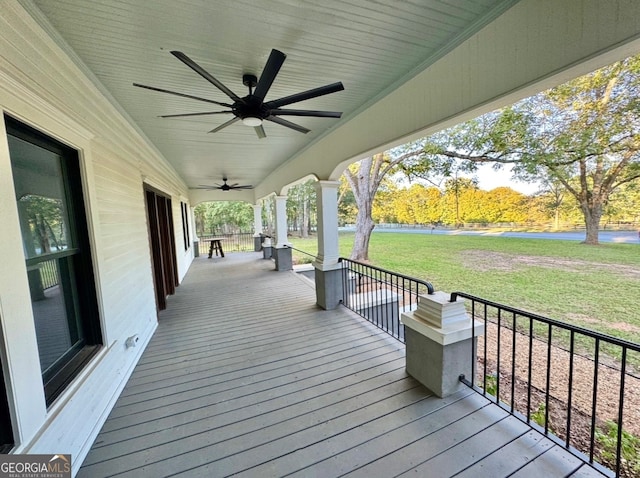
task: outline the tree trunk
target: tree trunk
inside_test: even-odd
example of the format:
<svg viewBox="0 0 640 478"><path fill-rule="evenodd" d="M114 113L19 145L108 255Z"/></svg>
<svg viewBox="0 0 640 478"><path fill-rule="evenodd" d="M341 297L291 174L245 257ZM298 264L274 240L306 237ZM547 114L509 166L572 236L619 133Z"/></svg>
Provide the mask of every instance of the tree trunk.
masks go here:
<svg viewBox="0 0 640 478"><path fill-rule="evenodd" d="M301 238L309 238L308 222L309 224L309 205L308 200L304 199L302 202L302 207L301 230Z"/></svg>
<svg viewBox="0 0 640 478"><path fill-rule="evenodd" d="M359 207L356 217L356 228L353 247L351 252L350 259L360 261L368 261L368 253L370 237L375 225L375 224L371 216L370 204L369 207Z"/></svg>
<svg viewBox="0 0 640 478"><path fill-rule="evenodd" d="M599 226L602 215L602 206L598 204L591 206L585 204L581 204L581 208L584 216L586 229L586 236L584 244L597 245L599 244Z"/></svg>

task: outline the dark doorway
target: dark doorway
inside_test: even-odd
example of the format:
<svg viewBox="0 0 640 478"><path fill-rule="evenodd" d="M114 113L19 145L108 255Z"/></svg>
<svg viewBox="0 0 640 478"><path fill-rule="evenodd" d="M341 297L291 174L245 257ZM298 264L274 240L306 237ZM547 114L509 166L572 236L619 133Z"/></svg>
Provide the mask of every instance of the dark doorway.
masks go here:
<svg viewBox="0 0 640 478"><path fill-rule="evenodd" d="M145 194L152 262L157 309L163 311L166 307L166 297L175 293L175 288L178 284L178 280L171 199L160 192L145 185Z"/></svg>
<svg viewBox="0 0 640 478"><path fill-rule="evenodd" d="M13 448L14 440L8 399L1 357L0 358L0 454L6 454Z"/></svg>

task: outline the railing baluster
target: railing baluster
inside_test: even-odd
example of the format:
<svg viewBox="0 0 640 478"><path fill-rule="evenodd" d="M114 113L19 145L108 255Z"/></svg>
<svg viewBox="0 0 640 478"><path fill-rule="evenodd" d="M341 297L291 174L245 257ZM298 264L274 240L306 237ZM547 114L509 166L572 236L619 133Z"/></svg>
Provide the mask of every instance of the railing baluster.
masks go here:
<svg viewBox="0 0 640 478"><path fill-rule="evenodd" d="M575 331L571 330L570 333L569 370L567 409L566 434L565 446L570 447L571 423L572 408L573 388L574 357L575 341Z"/></svg>
<svg viewBox="0 0 640 478"><path fill-rule="evenodd" d="M545 398L545 434L547 434L549 430L549 414L550 392L551 367L552 343L552 325L548 323L548 332L547 355L546 385Z"/></svg>
<svg viewBox="0 0 640 478"><path fill-rule="evenodd" d="M627 347L622 347L621 368L620 386L619 399L618 422L616 451L616 476L620 476L622 456L623 423L624 401L624 391L626 370L627 352Z"/></svg>
<svg viewBox="0 0 640 478"><path fill-rule="evenodd" d="M475 349L471 355L471 384L472 388L475 387L477 362L477 353ZM471 317L472 325L471 323L472 335L472 343L475 348L476 341L475 318L475 301L471 301Z"/></svg>
<svg viewBox="0 0 640 478"><path fill-rule="evenodd" d="M500 402L500 378L501 366L500 362L501 352L501 313L502 309L498 307L497 312L497 347L496 364L497 362L496 371L496 401Z"/></svg>
<svg viewBox="0 0 640 478"><path fill-rule="evenodd" d="M487 354L488 350L487 345L488 345L487 341L488 331L488 306L485 302L484 307L484 325L485 329L483 349L483 355L484 353L483 362L483 393L486 397L487 379L487 371L488 363L487 365L488 359L487 361L488 356Z"/></svg>
<svg viewBox="0 0 640 478"><path fill-rule="evenodd" d="M513 313L512 331L512 355L511 360L512 360L511 383L511 412L513 413L515 406L515 394L516 372L516 315L517 314Z"/></svg>
<svg viewBox="0 0 640 478"><path fill-rule="evenodd" d="M529 317L529 343L528 366L527 391L527 412L526 414L527 422L531 422L531 399L532 377L533 351L533 338L534 334L533 323L534 322L533 318Z"/></svg>
<svg viewBox="0 0 640 478"><path fill-rule="evenodd" d="M599 358L600 340L597 336L595 341L594 362L594 373L593 384L592 407L591 427L590 434L590 442L589 459L592 464L594 460L595 430L596 432L597 404L598 377L599 365Z"/></svg>

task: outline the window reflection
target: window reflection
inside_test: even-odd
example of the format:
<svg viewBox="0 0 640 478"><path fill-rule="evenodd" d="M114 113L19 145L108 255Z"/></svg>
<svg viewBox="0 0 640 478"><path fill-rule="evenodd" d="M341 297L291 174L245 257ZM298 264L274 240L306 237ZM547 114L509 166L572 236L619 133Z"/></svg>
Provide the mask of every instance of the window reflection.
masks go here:
<svg viewBox="0 0 640 478"><path fill-rule="evenodd" d="M64 251L67 247L67 223L63 209L63 200L32 194L27 194L19 199L21 215L26 217L22 220L27 223L28 231L23 231L24 239L25 257L30 258L38 255Z"/></svg>

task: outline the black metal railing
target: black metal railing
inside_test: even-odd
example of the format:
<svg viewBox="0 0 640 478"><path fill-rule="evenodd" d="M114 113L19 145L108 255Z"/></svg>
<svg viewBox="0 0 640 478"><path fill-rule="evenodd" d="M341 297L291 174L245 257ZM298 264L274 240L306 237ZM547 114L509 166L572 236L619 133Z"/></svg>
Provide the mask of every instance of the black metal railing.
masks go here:
<svg viewBox="0 0 640 478"><path fill-rule="evenodd" d="M57 259L45 261L38 264L43 289L47 289L58 285L59 281Z"/></svg>
<svg viewBox="0 0 640 478"><path fill-rule="evenodd" d="M250 252L254 251L254 237L253 233L236 233L234 234L223 234L203 235L199 237L199 253L202 255L206 255L209 251L211 238L221 238L222 246L225 253L230 252Z"/></svg>
<svg viewBox="0 0 640 478"><path fill-rule="evenodd" d="M451 302L460 297L468 299L467 307L474 320L473 335L477 340L477 355L473 353L471 377L460 377L463 382L486 396L517 417L538 429L554 441L604 471L603 465L613 470L617 476L638 476L640 472L640 377L637 372L640 361L640 345L593 331L503 305L461 292L451 294Z"/></svg>
<svg viewBox="0 0 640 478"><path fill-rule="evenodd" d="M417 309L418 296L424 294L434 294L434 287L428 282L376 267L360 262L344 258L340 258L343 268L343 305L357 313L398 340L404 343L405 339L403 325L400 321L400 313Z"/></svg>
<svg viewBox="0 0 640 478"><path fill-rule="evenodd" d="M304 255L311 259L315 260L316 259L316 255L300 249L298 249L290 245L285 246Z"/></svg>

